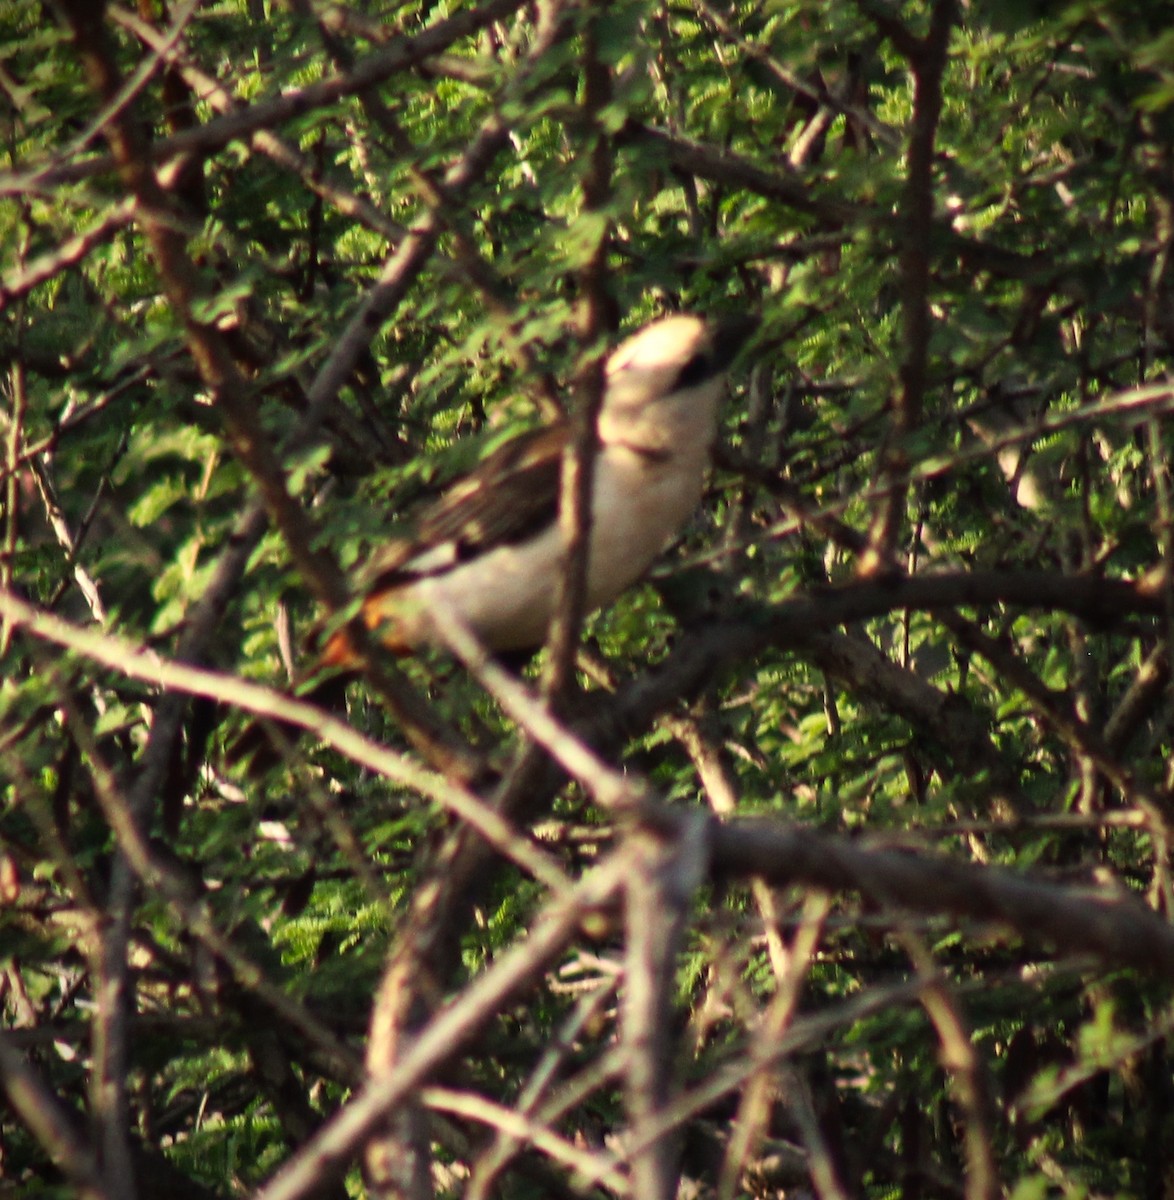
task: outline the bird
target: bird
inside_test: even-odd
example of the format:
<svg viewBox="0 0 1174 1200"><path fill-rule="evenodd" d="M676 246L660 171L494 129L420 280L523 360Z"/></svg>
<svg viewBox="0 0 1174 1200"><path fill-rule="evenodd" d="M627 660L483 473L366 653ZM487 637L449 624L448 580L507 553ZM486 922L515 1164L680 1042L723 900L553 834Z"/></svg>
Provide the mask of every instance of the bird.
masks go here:
<svg viewBox="0 0 1174 1200"><path fill-rule="evenodd" d="M508 656L542 647L552 622L565 551L558 516L561 466L574 429L564 419L507 440L419 515L411 536L395 539L375 554L356 582L359 619L385 648L400 656L445 643L433 613L456 615L492 653ZM758 322L747 316L712 319L686 312L657 318L626 338L606 359L591 488L589 537L586 555L584 612L605 607L637 581L678 533L700 501L729 368ZM345 626L328 634L308 679L358 669L361 658Z"/></svg>

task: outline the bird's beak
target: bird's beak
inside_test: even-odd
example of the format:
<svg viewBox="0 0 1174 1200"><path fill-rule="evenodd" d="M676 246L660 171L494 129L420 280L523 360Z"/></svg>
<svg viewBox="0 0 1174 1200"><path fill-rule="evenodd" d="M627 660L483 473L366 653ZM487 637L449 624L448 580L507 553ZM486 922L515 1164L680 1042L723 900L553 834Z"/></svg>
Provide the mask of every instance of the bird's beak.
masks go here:
<svg viewBox="0 0 1174 1200"><path fill-rule="evenodd" d="M714 365L720 369L728 367L735 359L745 343L757 329L760 323L757 317L745 315L735 317L723 318L716 322L713 338L713 351Z"/></svg>

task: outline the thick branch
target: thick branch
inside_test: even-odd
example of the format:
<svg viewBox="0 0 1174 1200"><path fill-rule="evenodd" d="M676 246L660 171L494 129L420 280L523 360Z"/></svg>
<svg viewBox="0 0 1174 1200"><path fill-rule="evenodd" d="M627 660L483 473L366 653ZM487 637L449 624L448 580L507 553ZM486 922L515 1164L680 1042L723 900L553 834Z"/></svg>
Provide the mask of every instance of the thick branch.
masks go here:
<svg viewBox="0 0 1174 1200"><path fill-rule="evenodd" d="M1166 979L1174 979L1174 928L1129 896L1053 884L1026 878L1003 869L874 847L781 822L749 818L725 823L713 822L711 852L715 879L760 877L778 886L803 885L834 891L855 891L879 905L930 915L947 914L1006 925L1031 944L1049 943L1064 953L1094 956L1109 965L1131 968Z"/></svg>
<svg viewBox="0 0 1174 1200"><path fill-rule="evenodd" d="M641 674L608 700L606 709L588 722L587 738L594 746L615 745L678 700L694 697L718 675L767 650L801 649L810 638L842 625L902 610L938 610L1001 605L1015 608L1068 612L1095 625L1114 626L1131 617L1156 617L1163 613L1162 589L1153 579L1125 580L1039 571L993 571L951 572L861 580L843 586L822 588L775 605L739 604L728 618L707 621L703 629L686 637L654 672Z"/></svg>

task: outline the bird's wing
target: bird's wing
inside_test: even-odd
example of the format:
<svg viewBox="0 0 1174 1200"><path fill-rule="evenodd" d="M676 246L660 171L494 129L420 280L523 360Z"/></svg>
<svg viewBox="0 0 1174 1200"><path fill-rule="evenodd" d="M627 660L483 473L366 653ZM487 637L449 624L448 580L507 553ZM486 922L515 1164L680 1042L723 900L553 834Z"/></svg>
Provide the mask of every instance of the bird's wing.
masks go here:
<svg viewBox="0 0 1174 1200"><path fill-rule="evenodd" d="M497 545L517 543L556 520L562 455L567 436L567 426L561 423L514 437L497 449L421 514L414 537L389 545L372 560L364 576L360 590L369 593L427 575L439 574Z"/></svg>

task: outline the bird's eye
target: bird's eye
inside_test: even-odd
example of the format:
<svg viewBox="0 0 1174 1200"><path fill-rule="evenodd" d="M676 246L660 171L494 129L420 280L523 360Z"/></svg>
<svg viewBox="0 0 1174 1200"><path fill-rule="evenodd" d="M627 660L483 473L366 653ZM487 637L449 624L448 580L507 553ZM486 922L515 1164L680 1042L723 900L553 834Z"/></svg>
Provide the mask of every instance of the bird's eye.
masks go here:
<svg viewBox="0 0 1174 1200"><path fill-rule="evenodd" d="M692 356L681 369L675 381L675 389L692 387L702 382L713 374L712 366L708 356L703 353L699 353Z"/></svg>

